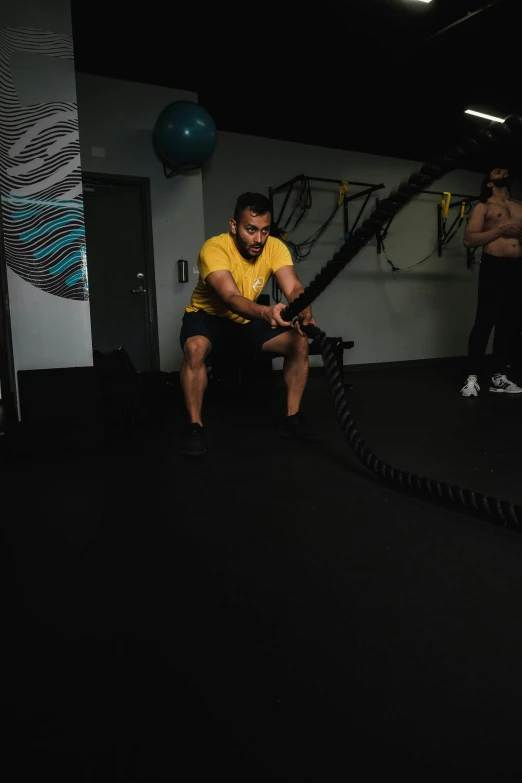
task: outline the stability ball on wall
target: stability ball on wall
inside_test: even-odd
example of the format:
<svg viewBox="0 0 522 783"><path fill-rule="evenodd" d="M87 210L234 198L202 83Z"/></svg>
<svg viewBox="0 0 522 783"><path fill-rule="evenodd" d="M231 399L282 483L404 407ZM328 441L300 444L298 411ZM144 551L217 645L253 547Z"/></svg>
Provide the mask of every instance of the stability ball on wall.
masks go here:
<svg viewBox="0 0 522 783"><path fill-rule="evenodd" d="M161 112L157 119L154 129L154 143L158 156L176 173L198 169L210 158L214 151L216 144L217 135L215 123L207 110L197 103L186 100L180 100L167 105Z"/></svg>

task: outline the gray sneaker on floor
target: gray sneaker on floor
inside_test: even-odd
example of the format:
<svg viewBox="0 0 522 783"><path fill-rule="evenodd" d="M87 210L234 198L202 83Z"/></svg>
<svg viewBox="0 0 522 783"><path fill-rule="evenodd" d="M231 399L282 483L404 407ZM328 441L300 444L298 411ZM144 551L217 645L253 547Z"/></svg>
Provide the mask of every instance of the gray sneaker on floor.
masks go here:
<svg viewBox="0 0 522 783"><path fill-rule="evenodd" d="M469 375L464 386L462 388L460 392L462 396L467 397L477 397L480 389L476 375Z"/></svg>
<svg viewBox="0 0 522 783"><path fill-rule="evenodd" d="M490 392L500 393L517 394L522 393L522 388L508 379L507 379L506 375L496 375L491 378Z"/></svg>

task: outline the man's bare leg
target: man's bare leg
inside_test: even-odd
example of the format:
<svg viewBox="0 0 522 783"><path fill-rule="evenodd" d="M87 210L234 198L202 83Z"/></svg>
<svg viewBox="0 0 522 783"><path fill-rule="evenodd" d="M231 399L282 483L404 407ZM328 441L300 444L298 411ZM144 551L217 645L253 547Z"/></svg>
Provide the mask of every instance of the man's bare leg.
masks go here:
<svg viewBox="0 0 522 783"><path fill-rule="evenodd" d="M308 340L296 331L292 330L281 334L266 342L263 346L263 351L279 354L284 357L283 376L287 389L287 416L293 416L299 412L302 398L307 381L309 368L308 351Z"/></svg>
<svg viewBox="0 0 522 783"><path fill-rule="evenodd" d="M207 384L207 372L205 364L205 360L211 349L210 341L206 337L199 335L188 338L184 346L184 359L180 374L182 388L187 409L191 423L196 423L202 425L202 409L204 394Z"/></svg>

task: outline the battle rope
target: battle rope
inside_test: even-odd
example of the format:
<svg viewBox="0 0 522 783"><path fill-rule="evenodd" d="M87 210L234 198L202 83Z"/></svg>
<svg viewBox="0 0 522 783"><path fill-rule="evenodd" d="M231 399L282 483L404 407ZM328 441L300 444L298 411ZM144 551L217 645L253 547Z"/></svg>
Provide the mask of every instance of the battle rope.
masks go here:
<svg viewBox="0 0 522 783"><path fill-rule="evenodd" d="M502 123L491 123L489 128L463 140L461 146L455 146L433 163L423 165L419 173L413 174L386 198L379 202L379 206L350 236L333 257L320 271L300 295L282 311L281 316L285 321L291 321L320 295L355 256L376 234L382 230L386 222L392 218L422 190L426 189L442 176L450 171L471 153L482 152L497 141L522 128L522 118L511 116Z"/></svg>
<svg viewBox="0 0 522 783"><path fill-rule="evenodd" d="M328 383L336 415L344 435L353 451L362 464L381 479L404 489L417 493L430 495L434 499L460 505L470 511L486 517L489 521L522 533L522 507L457 486L413 474L391 466L372 453L357 429L352 415L349 409L338 360L331 341L324 332L314 326L302 327L308 337L318 342L320 346Z"/></svg>
<svg viewBox="0 0 522 783"><path fill-rule="evenodd" d="M491 521L522 533L522 507L517 505L439 481L418 476L391 466L372 453L355 426L353 418L349 410L337 358L327 335L319 329L310 325L304 329L308 337L319 341L328 383L336 414L342 430L350 446L363 465L383 480L406 489L459 505L486 518ZM462 145L454 147L433 164L425 164L418 174L414 174L395 191L379 203L379 207L352 234L350 238L316 276L300 295L283 310L281 317L287 321L293 320L322 293L344 268L383 226L390 218L395 216L412 198L443 175L451 170L470 153L482 151L496 141L522 129L522 118L513 116L463 141Z"/></svg>

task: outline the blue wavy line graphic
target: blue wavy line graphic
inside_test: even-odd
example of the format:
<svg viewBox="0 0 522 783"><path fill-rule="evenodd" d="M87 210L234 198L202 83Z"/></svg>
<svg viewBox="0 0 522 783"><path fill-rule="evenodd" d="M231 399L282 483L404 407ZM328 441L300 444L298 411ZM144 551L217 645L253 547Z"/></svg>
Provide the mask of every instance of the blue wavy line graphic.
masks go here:
<svg viewBox="0 0 522 783"><path fill-rule="evenodd" d="M83 271L81 270L77 270L73 275L69 276L66 280L66 285L68 286L72 286L76 284L77 282L82 281L85 279L85 275Z"/></svg>
<svg viewBox="0 0 522 783"><path fill-rule="evenodd" d="M62 217L51 221L38 228L33 229L26 231L19 235L19 237L22 242L26 242L30 240L54 231L59 228L77 219L77 216L73 214L67 214Z"/></svg>
<svg viewBox="0 0 522 783"><path fill-rule="evenodd" d="M58 274L71 266L80 262L82 262L82 255L81 251L75 251L75 252L55 266L50 268L48 271L49 274L54 275Z"/></svg>
<svg viewBox="0 0 522 783"><path fill-rule="evenodd" d="M17 213L11 213L10 217L13 220L25 220L25 219L42 213L44 211L41 209L29 209L27 210L22 210Z"/></svg>
<svg viewBox="0 0 522 783"><path fill-rule="evenodd" d="M26 204L46 206L47 207L51 205L70 208L68 209L77 209L81 211L83 210L83 203L58 199L48 199L34 198L23 196L18 196L14 194L10 194L2 197L2 203L12 206Z"/></svg>
<svg viewBox="0 0 522 783"><path fill-rule="evenodd" d="M54 242L52 244L34 252L33 254L36 259L40 259L55 253L58 250L69 244L74 240L84 236L85 232L83 227L72 232L61 239Z"/></svg>

